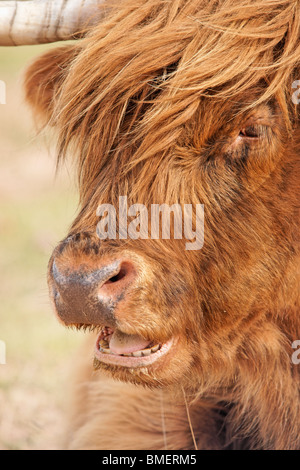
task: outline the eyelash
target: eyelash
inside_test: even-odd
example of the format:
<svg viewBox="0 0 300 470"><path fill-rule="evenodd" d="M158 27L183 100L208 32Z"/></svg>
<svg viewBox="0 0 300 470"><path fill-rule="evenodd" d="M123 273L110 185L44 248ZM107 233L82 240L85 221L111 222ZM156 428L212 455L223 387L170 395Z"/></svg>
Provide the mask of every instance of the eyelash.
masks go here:
<svg viewBox="0 0 300 470"><path fill-rule="evenodd" d="M253 139L261 137L264 133L265 129L264 126L258 125L254 125L250 126L246 126L246 127L241 129L239 135L240 137Z"/></svg>

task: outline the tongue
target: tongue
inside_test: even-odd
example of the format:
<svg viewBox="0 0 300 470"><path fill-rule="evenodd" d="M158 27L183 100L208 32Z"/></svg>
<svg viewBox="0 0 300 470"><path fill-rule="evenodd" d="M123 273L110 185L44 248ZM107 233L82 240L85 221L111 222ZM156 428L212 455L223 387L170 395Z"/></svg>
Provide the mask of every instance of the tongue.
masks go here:
<svg viewBox="0 0 300 470"><path fill-rule="evenodd" d="M113 354L127 354L141 350L146 348L150 343L149 339L148 341L137 335L128 335L116 329L110 338L109 344L109 348Z"/></svg>

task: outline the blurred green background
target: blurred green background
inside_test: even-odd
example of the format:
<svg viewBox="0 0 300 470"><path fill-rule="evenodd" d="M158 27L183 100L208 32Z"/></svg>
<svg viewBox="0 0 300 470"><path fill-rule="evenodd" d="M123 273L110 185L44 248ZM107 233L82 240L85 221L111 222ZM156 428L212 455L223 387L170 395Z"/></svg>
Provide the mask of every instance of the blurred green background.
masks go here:
<svg viewBox="0 0 300 470"><path fill-rule="evenodd" d="M24 69L39 53L54 45L10 48L0 48L0 80L6 83L6 104L0 104L0 339L6 343L6 365L0 365L0 449L56 449L60 429L63 425L66 395L65 390L68 386L69 372L77 346L82 340L82 333L69 331L59 324L52 312L48 298L46 276L48 260L55 245L66 236L68 228L77 210L77 200L75 188L75 177L70 168L64 168L55 177L55 142L44 132L37 136L31 113L24 100L22 85Z"/></svg>

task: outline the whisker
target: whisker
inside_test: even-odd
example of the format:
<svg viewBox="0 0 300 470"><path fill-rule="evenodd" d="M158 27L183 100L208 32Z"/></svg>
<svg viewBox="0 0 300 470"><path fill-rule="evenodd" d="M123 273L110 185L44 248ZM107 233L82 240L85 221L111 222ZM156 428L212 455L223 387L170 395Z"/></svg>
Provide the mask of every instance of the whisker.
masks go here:
<svg viewBox="0 0 300 470"><path fill-rule="evenodd" d="M90 332L92 333L96 331L96 332L100 332L102 328L101 326L97 325L88 324L80 323L72 323L65 326L70 329L74 329L78 331Z"/></svg>
<svg viewBox="0 0 300 470"><path fill-rule="evenodd" d="M193 441L195 450L199 450L198 449L195 437L191 420L190 415L188 404L186 399L186 395L183 387L181 387L184 399L187 415L189 425Z"/></svg>
<svg viewBox="0 0 300 470"><path fill-rule="evenodd" d="M164 405L163 390L161 390L160 396L161 410L162 426L162 430L164 441L164 449L167 450L168 450L167 441L166 429L165 420Z"/></svg>

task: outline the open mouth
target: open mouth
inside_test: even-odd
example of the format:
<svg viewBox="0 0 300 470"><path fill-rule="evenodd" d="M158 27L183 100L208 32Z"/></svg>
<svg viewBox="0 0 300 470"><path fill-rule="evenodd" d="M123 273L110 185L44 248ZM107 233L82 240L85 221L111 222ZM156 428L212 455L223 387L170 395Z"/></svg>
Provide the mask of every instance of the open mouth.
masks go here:
<svg viewBox="0 0 300 470"><path fill-rule="evenodd" d="M158 343L145 339L138 335L128 335L117 329L114 330L108 327L103 327L97 338L95 349L95 357L101 362L109 364L132 368L139 367L144 367L153 363L169 351L173 343L173 338L165 343Z"/></svg>

